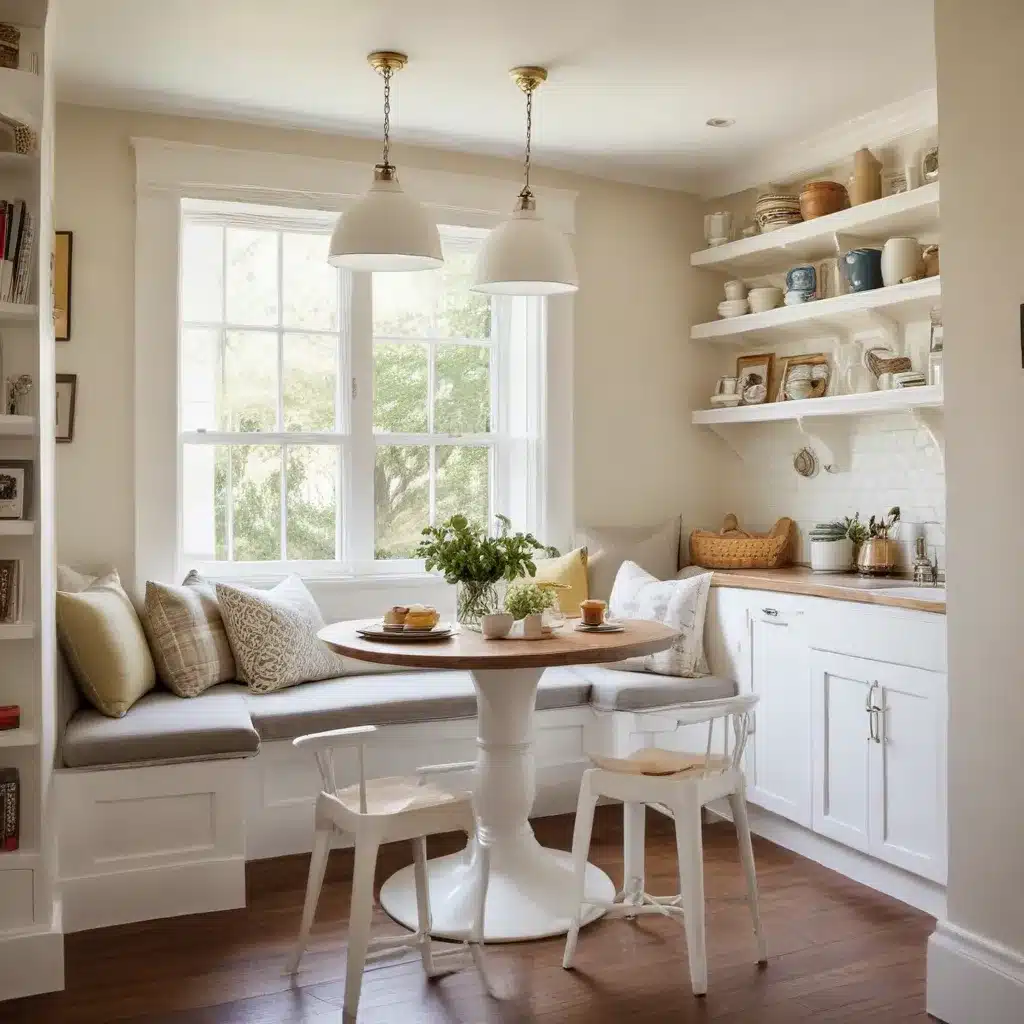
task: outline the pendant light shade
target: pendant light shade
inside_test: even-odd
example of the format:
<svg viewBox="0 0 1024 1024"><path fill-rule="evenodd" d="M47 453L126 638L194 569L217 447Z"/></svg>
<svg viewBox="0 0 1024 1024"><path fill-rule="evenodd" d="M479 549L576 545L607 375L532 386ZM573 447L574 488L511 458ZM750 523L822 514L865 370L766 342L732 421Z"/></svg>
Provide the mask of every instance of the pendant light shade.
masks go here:
<svg viewBox="0 0 1024 1024"><path fill-rule="evenodd" d="M573 251L566 236L539 217L532 202L527 206L516 210L512 216L489 234L478 257L474 290L500 295L548 295L573 292L578 289L578 279Z"/></svg>
<svg viewBox="0 0 1024 1024"><path fill-rule="evenodd" d="M406 55L390 51L378 51L368 55L369 64L384 77L384 142L382 162L376 165L373 182L366 194L338 219L331 237L328 256L328 264L356 271L409 271L433 269L443 264L439 233L435 222L421 204L404 192L398 180L396 168L389 161L390 131L390 90L392 74L407 64Z"/></svg>
<svg viewBox="0 0 1024 1024"><path fill-rule="evenodd" d="M572 247L567 237L539 216L529 182L531 155L533 91L547 78L547 71L539 66L514 67L509 74L527 97L526 148L524 166L524 185L512 216L489 234L478 257L473 289L484 293L504 295L550 295L578 291L578 277Z"/></svg>

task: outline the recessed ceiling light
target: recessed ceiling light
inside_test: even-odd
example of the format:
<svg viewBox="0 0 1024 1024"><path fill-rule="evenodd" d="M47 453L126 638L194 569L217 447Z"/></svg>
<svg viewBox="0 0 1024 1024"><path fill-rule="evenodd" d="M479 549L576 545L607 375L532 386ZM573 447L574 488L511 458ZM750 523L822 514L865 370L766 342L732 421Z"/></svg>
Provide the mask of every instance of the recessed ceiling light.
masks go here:
<svg viewBox="0 0 1024 1024"><path fill-rule="evenodd" d="M714 117L707 120L705 125L715 128L727 128L733 126L735 123L735 119Z"/></svg>

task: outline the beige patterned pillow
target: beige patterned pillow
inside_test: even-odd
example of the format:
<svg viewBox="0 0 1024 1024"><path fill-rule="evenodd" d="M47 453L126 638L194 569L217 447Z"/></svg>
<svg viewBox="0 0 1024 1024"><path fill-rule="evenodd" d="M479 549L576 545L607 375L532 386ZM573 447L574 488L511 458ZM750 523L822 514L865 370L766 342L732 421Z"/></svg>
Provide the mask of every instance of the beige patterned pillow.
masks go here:
<svg viewBox="0 0 1024 1024"><path fill-rule="evenodd" d="M315 636L324 623L315 601L298 576L291 576L270 590L259 590L245 586L216 583L216 591L221 613L236 663L238 679L245 682L252 693L268 693L301 683L339 676L345 672L342 658L334 654Z"/></svg>
<svg viewBox="0 0 1024 1024"><path fill-rule="evenodd" d="M143 620L159 677L172 692L181 697L195 697L216 684L236 679L236 666L219 608L214 587L193 570L189 573L181 587L147 581Z"/></svg>

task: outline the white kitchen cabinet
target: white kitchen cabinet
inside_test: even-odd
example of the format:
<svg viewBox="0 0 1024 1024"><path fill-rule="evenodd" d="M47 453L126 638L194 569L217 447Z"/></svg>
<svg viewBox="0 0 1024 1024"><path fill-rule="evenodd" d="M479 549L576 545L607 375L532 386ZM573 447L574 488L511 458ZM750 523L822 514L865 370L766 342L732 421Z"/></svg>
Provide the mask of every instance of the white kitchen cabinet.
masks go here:
<svg viewBox="0 0 1024 1024"><path fill-rule="evenodd" d="M750 689L760 697L754 716L755 730L748 746L747 776L749 802L807 827L812 825L811 720L810 675L805 615L800 603L784 595L752 593L753 602L748 606Z"/></svg>
<svg viewBox="0 0 1024 1024"><path fill-rule="evenodd" d="M942 673L814 649L810 653L812 713L813 798L812 826L816 832L934 881L944 882L946 873L945 768L946 676Z"/></svg>

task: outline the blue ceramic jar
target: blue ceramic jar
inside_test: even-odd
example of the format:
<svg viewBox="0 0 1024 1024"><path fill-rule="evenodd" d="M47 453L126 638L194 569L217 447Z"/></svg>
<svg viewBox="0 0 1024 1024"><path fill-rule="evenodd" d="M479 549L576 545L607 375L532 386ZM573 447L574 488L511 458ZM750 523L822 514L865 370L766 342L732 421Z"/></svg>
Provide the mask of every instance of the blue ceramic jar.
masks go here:
<svg viewBox="0 0 1024 1024"><path fill-rule="evenodd" d="M883 286L881 263L882 254L880 249L867 247L850 249L842 258L843 271L852 291L856 292L876 289Z"/></svg>

